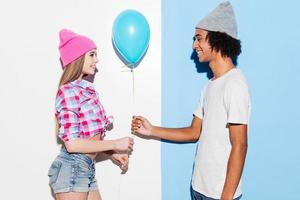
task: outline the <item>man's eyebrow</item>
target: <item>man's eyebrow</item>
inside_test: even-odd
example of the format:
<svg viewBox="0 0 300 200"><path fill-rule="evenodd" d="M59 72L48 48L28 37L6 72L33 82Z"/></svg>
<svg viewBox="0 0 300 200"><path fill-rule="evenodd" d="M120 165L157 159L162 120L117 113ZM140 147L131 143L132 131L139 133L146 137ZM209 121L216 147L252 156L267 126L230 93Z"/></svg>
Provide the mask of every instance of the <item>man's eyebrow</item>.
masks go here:
<svg viewBox="0 0 300 200"><path fill-rule="evenodd" d="M199 34L196 34L195 37L203 37Z"/></svg>

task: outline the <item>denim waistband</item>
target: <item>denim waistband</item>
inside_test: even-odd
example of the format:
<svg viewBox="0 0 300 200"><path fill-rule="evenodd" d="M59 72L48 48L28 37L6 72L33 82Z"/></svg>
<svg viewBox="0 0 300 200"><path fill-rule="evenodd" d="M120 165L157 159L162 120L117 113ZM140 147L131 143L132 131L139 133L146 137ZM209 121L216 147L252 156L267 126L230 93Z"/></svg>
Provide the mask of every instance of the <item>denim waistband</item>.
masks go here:
<svg viewBox="0 0 300 200"><path fill-rule="evenodd" d="M72 159L76 160L81 161L89 165L93 165L94 164L94 160L92 159L88 156L82 153L71 153L67 152L66 148L64 147L62 147L59 156L60 157L68 159Z"/></svg>

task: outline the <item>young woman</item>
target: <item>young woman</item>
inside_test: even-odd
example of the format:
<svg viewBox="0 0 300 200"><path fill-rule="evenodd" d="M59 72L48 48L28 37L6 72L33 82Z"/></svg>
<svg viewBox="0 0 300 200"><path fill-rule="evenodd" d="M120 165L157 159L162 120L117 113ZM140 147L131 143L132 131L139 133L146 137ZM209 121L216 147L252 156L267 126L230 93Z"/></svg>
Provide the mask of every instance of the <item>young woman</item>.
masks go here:
<svg viewBox="0 0 300 200"><path fill-rule="evenodd" d="M59 47L60 55L60 59L64 70L60 81L55 103L56 111L56 117L58 124L58 135L64 144L61 151L52 164L48 173L49 179L49 183L55 194L57 200L73 199L80 200L101 200L95 176L94 160L98 152L112 152L112 160L120 164L121 169L126 169L128 165L128 154L132 149L134 144L133 139L129 137L113 140L103 140L106 131L112 129L112 116L107 117L104 109L99 100L98 95L94 88L93 84L84 78L88 76L94 76L96 72L96 65L98 61L95 42L85 36L79 35L69 30L64 29L60 31L60 43Z"/></svg>

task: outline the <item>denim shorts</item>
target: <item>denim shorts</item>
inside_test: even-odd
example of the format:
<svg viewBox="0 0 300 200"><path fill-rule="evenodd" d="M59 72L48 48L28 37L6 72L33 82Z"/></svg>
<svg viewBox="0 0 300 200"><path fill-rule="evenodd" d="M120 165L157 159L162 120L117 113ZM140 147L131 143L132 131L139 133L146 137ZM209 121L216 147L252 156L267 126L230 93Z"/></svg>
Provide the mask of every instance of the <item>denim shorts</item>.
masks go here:
<svg viewBox="0 0 300 200"><path fill-rule="evenodd" d="M192 199L195 200L218 200L216 199L215 199L207 197L200 193L196 191L192 188L191 187L192 193ZM234 199L234 200L238 200L241 199L242 195L240 195L240 196Z"/></svg>
<svg viewBox="0 0 300 200"><path fill-rule="evenodd" d="M55 194L57 193L70 192L82 192L97 191L98 189L97 181L95 177L95 162L91 158L84 154L71 154L67 152L63 147L60 153L53 162L48 172L49 180L49 184Z"/></svg>

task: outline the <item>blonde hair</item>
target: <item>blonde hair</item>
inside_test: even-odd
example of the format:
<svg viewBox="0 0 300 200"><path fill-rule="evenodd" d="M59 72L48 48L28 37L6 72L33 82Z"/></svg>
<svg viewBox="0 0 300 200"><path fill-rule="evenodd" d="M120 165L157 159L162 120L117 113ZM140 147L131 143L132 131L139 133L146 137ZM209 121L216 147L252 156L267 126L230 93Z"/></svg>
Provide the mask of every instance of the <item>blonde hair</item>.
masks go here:
<svg viewBox="0 0 300 200"><path fill-rule="evenodd" d="M80 57L66 66L65 65L63 73L60 79L58 89L63 85L76 80L81 76L84 63L85 59L83 58L85 57L84 55Z"/></svg>
<svg viewBox="0 0 300 200"><path fill-rule="evenodd" d="M65 65L64 70L59 82L58 89L59 90L62 85L69 83L78 79L79 79L82 73L83 68L85 59L85 55L82 55L82 56L72 62L66 66ZM55 118L56 124L56 135L58 135L60 125L58 122L57 118Z"/></svg>

